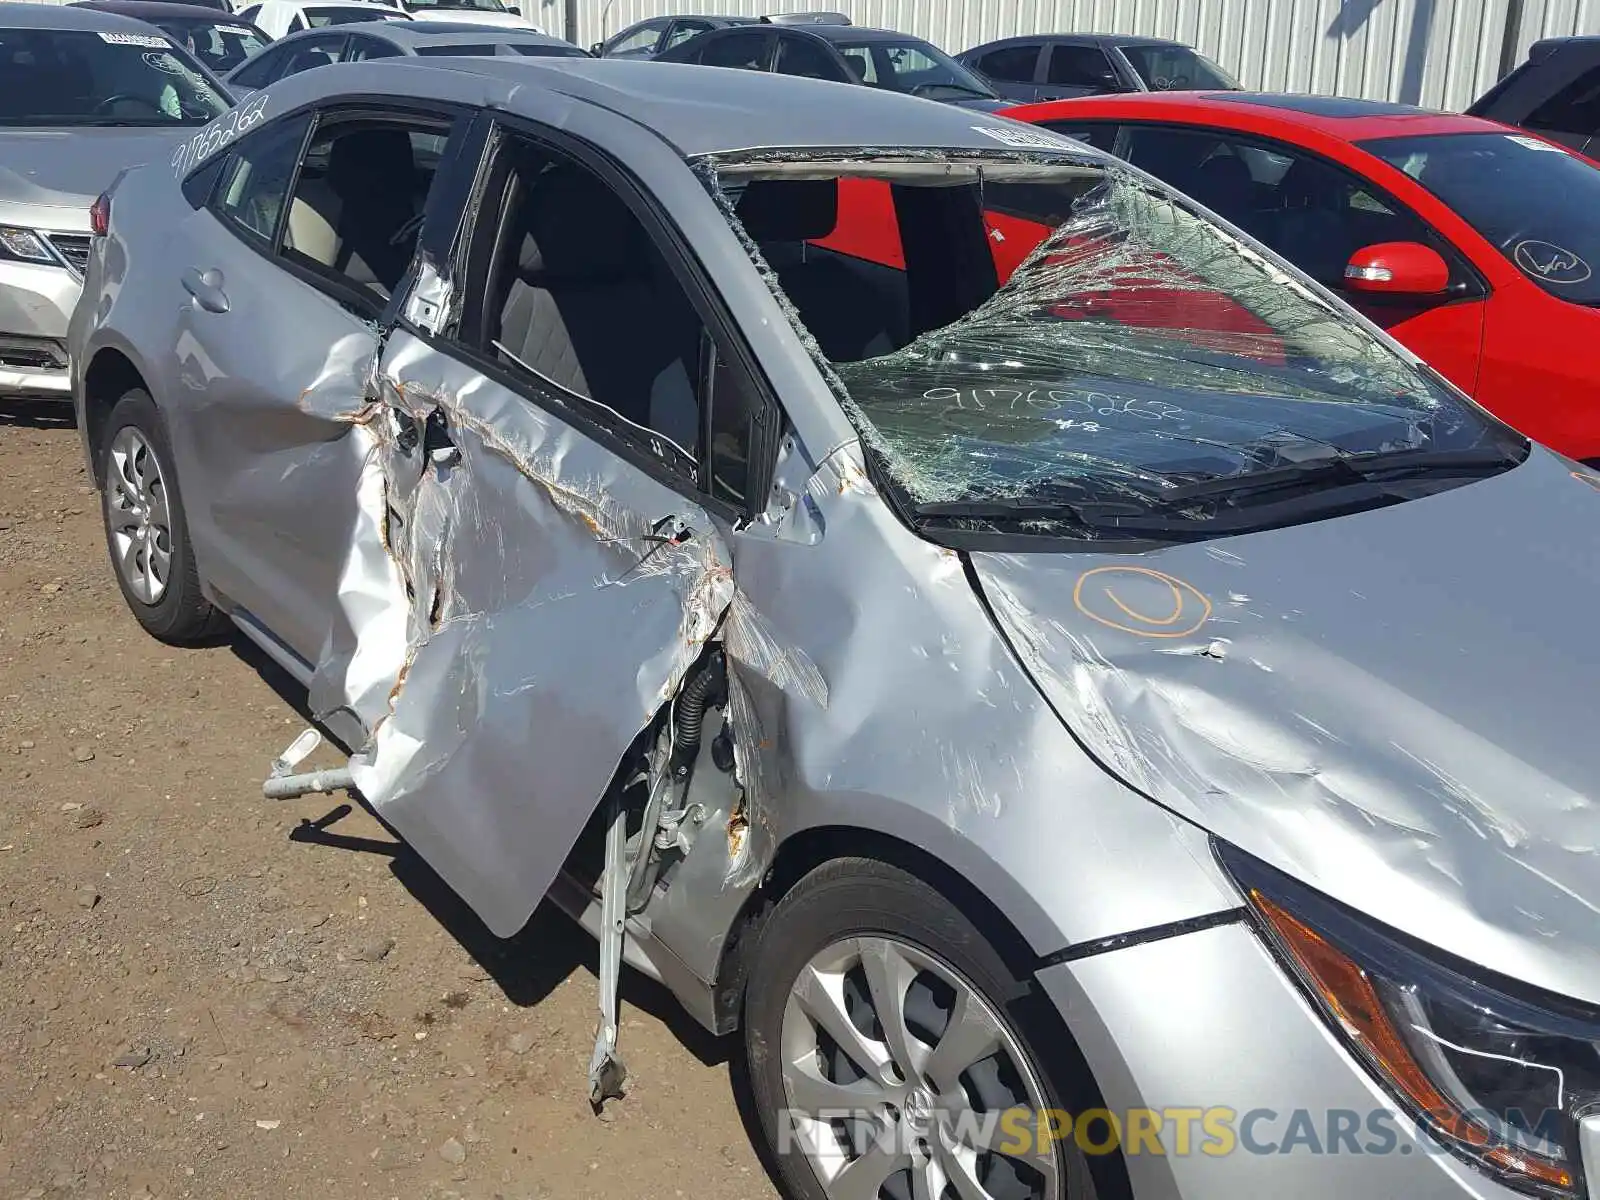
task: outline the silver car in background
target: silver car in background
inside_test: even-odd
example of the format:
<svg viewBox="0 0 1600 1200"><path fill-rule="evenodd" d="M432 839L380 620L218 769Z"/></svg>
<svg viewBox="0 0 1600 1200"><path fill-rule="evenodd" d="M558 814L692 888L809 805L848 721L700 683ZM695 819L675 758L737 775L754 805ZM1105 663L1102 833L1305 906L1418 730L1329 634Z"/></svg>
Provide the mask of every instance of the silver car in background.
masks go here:
<svg viewBox="0 0 1600 1200"><path fill-rule="evenodd" d="M50 5L0 3L0 399L22 395L68 395L71 387L64 342L89 250L91 205L124 167L151 160L168 163L176 144L225 110L230 102L203 68L150 25L124 17Z"/></svg>
<svg viewBox="0 0 1600 1200"><path fill-rule="evenodd" d="M587 52L563 40L526 28L497 28L445 20L416 20L372 22L308 30L284 37L239 66L225 78L230 92L241 98L277 80L323 65L413 55L427 57L445 56L522 55L533 57L589 57Z"/></svg>
<svg viewBox="0 0 1600 1200"><path fill-rule="evenodd" d="M1600 478L1511 432L1295 270L1149 177L1066 138L948 105L812 80L650 63L404 57L282 79L115 187L70 336L77 410L121 590L148 631L177 643L239 628L306 685L315 718L354 752L344 767L307 773L308 731L270 769L268 798L354 788L501 937L516 933L548 893L601 940L592 1101L618 1091L616 975L624 960L663 982L710 1031L741 1031L756 1115L785 1191L802 1200L1006 1200L1584 1196L1600 1177L1600 884L1595 845L1592 612L1600 589Z"/></svg>

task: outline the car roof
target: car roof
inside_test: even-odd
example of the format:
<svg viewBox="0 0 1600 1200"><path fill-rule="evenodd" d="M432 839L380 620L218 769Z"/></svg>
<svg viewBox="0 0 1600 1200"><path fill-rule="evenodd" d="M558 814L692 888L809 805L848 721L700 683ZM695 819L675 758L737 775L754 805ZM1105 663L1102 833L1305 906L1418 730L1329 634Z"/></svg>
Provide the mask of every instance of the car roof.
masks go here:
<svg viewBox="0 0 1600 1200"><path fill-rule="evenodd" d="M1010 112L1028 120L1087 118L1158 121L1166 120L1187 124L1209 124L1265 132L1310 129L1342 141L1418 134L1479 131L1504 127L1484 119L1383 102L1322 96L1241 92L1141 92L1065 100L1022 106Z"/></svg>
<svg viewBox="0 0 1600 1200"><path fill-rule="evenodd" d="M1120 46L1150 46L1192 48L1186 43L1172 39L1140 35L1123 35L1099 33L1053 32L1037 34L1013 36L984 43L973 47L962 54L970 54L1013 45L1066 42L1089 43Z"/></svg>
<svg viewBox="0 0 1600 1200"><path fill-rule="evenodd" d="M457 21L435 20L414 20L407 22L384 22L377 34L397 44L425 42L432 45L500 43L555 45L566 47L571 45L561 39L529 29L488 26ZM323 0L312 0L319 5Z"/></svg>
<svg viewBox="0 0 1600 1200"><path fill-rule="evenodd" d="M468 58L406 56L295 74L270 85L274 111L327 98L376 92L484 105L535 119L548 118L552 93L614 112L654 132L684 156L785 149L860 152L862 147L980 151L1025 150L1087 160L1101 156L1068 138L983 113L872 88L846 87L813 79L656 61L508 56Z"/></svg>
<svg viewBox="0 0 1600 1200"><path fill-rule="evenodd" d="M275 6L285 6L301 10L322 9L352 9L392 11L404 15L398 7L387 3L379 3L374 0L262 0L262 10Z"/></svg>
<svg viewBox="0 0 1600 1200"><path fill-rule="evenodd" d="M150 34L147 22L116 13L54 4L0 2L0 28L48 30L52 31L123 32Z"/></svg>
<svg viewBox="0 0 1600 1200"><path fill-rule="evenodd" d="M82 0L71 7L118 14L146 21L183 19L219 25L245 26L249 24L232 12L202 5L171 2L164 0Z"/></svg>

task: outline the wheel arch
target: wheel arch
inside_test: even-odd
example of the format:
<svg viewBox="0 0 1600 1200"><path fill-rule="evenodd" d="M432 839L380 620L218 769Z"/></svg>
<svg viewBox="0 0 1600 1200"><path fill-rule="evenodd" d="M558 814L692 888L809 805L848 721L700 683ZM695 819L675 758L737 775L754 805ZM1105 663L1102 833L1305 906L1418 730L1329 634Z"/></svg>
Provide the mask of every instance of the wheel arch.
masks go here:
<svg viewBox="0 0 1600 1200"><path fill-rule="evenodd" d="M120 399L130 390L139 389L149 394L149 388L143 374L130 357L117 347L101 347L94 353L85 370L83 390L83 435L95 486L102 486L102 445L111 413Z"/></svg>

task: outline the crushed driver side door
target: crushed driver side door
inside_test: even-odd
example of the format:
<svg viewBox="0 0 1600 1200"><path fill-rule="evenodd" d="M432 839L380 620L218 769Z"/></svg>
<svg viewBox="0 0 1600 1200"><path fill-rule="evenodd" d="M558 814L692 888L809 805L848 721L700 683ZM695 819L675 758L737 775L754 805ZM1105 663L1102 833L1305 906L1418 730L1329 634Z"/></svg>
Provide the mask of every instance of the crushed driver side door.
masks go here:
<svg viewBox="0 0 1600 1200"><path fill-rule="evenodd" d="M554 225L566 250L589 245L572 221L597 212L613 236L626 218L593 170L508 135L488 171L498 171L484 201L463 206L478 214L443 268L425 260L402 321L386 340L379 371L379 403L367 430L375 446L361 494L366 524L341 590L347 620L344 653L325 666L374 734L351 768L362 794L500 937L515 934L536 907L639 734L670 702L716 628L734 592L728 542L697 496L698 401L710 339L687 326L682 340L620 335L653 313L657 328L672 325L665 257L603 263L605 283L579 280L576 291L610 288L595 311L611 324L609 355L592 356L595 340L567 328L587 319L571 294L549 302L558 251L547 242L537 253L503 231L511 193L531 212L546 193L506 182L520 168L532 178L577 181ZM485 298L451 326L449 291ZM585 269L581 253L562 265L564 281ZM643 270L649 278L617 281L612 267ZM464 252L487 237L497 254ZM440 283L459 268L465 287Z"/></svg>

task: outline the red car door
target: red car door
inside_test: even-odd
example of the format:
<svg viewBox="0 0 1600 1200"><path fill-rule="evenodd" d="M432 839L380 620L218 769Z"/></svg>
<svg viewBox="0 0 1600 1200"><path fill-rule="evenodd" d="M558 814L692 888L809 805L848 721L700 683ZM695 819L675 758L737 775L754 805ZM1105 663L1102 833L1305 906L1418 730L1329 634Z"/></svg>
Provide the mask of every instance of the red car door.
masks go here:
<svg viewBox="0 0 1600 1200"><path fill-rule="evenodd" d="M1365 316L1467 393L1476 397L1480 384L1487 311L1490 306L1482 297L1474 296L1442 303L1432 302L1421 304L1377 299L1346 292L1343 297Z"/></svg>

